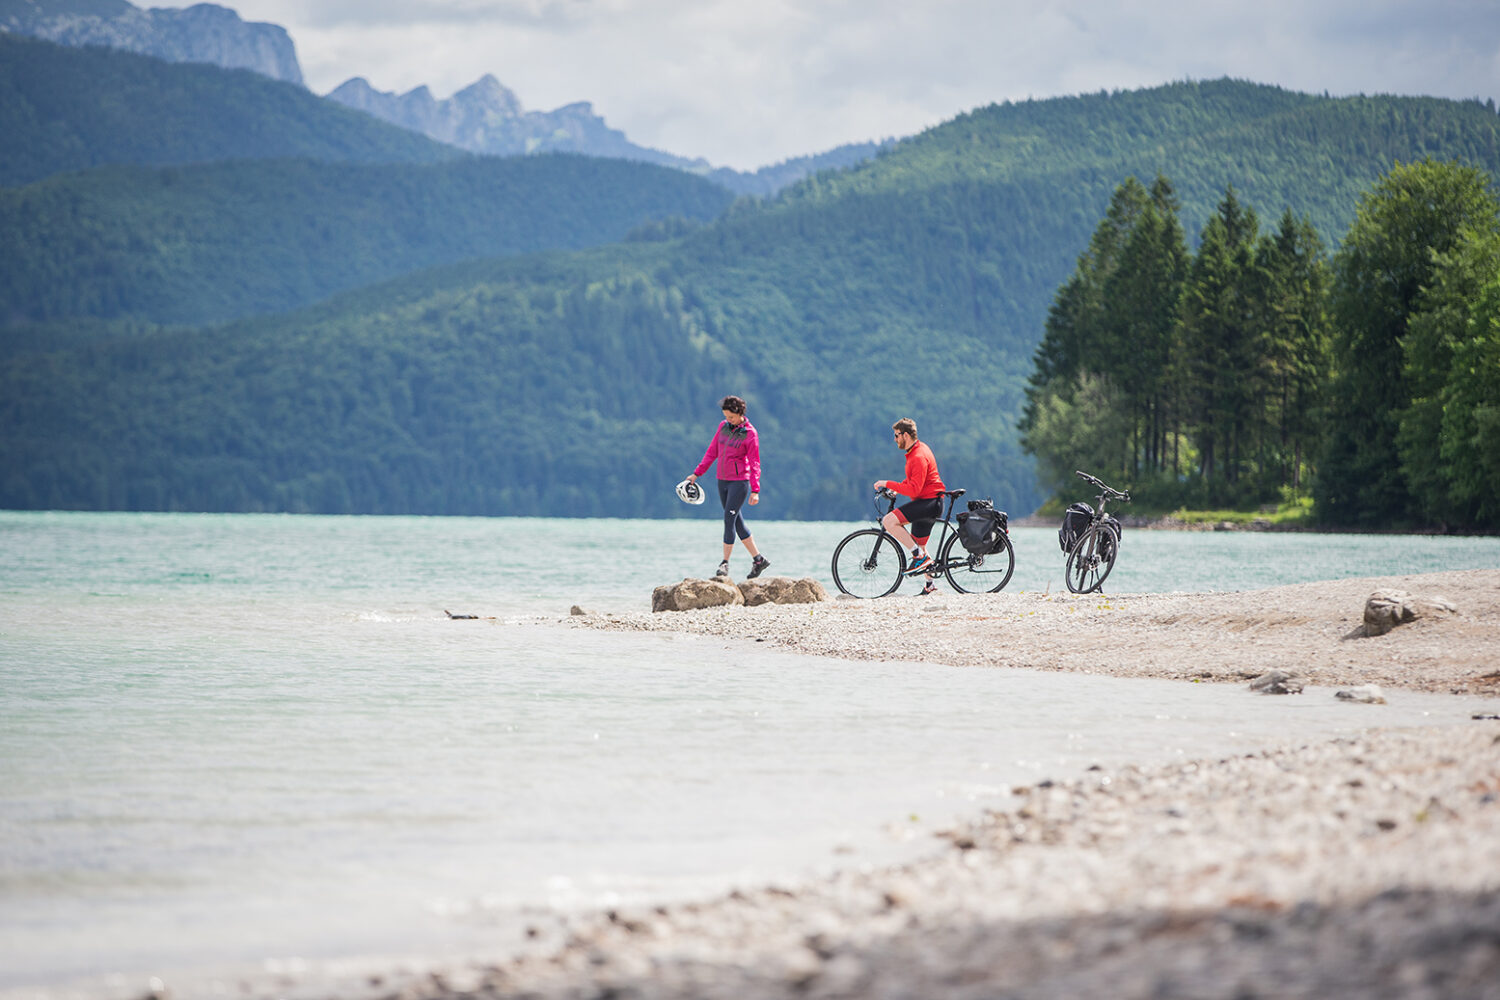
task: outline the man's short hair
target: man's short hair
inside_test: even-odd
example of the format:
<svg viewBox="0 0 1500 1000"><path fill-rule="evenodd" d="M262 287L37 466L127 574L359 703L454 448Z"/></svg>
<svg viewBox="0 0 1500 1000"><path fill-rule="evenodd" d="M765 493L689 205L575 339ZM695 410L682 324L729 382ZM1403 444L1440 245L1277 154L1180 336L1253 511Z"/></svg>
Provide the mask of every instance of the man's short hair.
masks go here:
<svg viewBox="0 0 1500 1000"><path fill-rule="evenodd" d="M918 437L917 430L917 426L914 420L910 418L903 417L895 422L892 426L893 431L907 434L914 438Z"/></svg>

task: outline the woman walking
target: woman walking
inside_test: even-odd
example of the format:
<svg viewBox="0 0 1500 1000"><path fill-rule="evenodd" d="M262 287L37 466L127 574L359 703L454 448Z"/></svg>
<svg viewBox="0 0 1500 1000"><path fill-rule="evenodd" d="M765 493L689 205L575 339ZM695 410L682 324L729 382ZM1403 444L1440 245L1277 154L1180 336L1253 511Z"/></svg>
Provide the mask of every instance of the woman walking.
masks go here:
<svg viewBox="0 0 1500 1000"><path fill-rule="evenodd" d="M746 415L746 403L741 397L731 395L723 398L720 405L723 417L702 459L687 480L694 482L717 460L718 492L724 511L723 556L715 575L721 577L729 576L729 561L736 535L753 559L747 578L756 578L770 563L761 555L743 519L742 508L746 502L753 506L759 503L760 481L760 464L758 434Z"/></svg>

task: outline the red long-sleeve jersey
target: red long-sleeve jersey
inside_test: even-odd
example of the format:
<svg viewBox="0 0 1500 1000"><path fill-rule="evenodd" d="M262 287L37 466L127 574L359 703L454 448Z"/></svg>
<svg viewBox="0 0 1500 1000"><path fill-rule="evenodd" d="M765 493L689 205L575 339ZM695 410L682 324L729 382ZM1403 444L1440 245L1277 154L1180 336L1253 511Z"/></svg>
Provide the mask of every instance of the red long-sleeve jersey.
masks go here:
<svg viewBox="0 0 1500 1000"><path fill-rule="evenodd" d="M931 450L925 443L918 441L906 452L905 480L901 482L887 481L888 487L896 492L917 499L927 499L939 496L945 488L939 474L935 458Z"/></svg>

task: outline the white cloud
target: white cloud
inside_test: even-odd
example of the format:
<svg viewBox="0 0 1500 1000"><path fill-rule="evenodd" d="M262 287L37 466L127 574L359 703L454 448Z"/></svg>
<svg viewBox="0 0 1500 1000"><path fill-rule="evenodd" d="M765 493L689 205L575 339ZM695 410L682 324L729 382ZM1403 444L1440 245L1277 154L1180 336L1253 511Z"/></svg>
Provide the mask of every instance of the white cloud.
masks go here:
<svg viewBox="0 0 1500 1000"><path fill-rule="evenodd" d="M534 110L585 100L635 142L746 169L844 143L912 133L986 103L1229 76L1314 92L1426 94L1459 98L1496 96L1500 81L1500 6L1463 0L1335 0L1234 0L988 0L473 0L227 0L244 18L281 24L292 33L309 87L322 94L357 74L383 90L403 91L425 83L441 98L491 72Z"/></svg>

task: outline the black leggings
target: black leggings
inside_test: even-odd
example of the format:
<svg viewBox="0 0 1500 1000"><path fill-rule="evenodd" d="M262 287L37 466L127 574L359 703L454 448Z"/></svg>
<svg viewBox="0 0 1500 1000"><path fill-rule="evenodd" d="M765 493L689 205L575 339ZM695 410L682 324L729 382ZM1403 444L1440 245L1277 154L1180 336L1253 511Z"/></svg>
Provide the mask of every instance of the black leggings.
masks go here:
<svg viewBox="0 0 1500 1000"><path fill-rule="evenodd" d="M736 533L741 540L750 537L750 532L743 520L741 509L747 500L749 492L749 482L744 480L726 480L717 480L719 497L724 510L724 544L731 545L734 541Z"/></svg>

